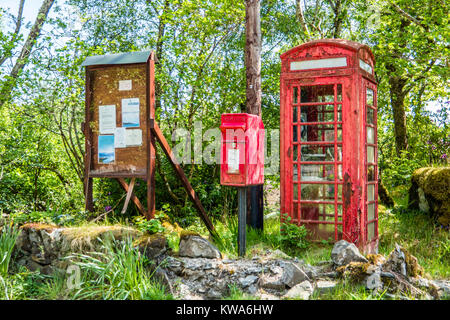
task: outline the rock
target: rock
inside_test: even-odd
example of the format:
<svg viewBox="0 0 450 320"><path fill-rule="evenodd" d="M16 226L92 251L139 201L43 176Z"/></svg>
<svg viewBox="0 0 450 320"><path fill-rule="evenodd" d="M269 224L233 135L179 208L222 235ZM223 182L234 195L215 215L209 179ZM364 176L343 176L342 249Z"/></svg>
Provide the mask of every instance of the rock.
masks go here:
<svg viewBox="0 0 450 320"><path fill-rule="evenodd" d="M450 167L446 166L447 167L430 167L420 168L414 171L411 178L411 186L409 191L408 204L408 208L413 209L419 209L422 211L429 213L429 215L437 217L439 222L444 226L450 226Z"/></svg>
<svg viewBox="0 0 450 320"><path fill-rule="evenodd" d="M219 250L212 244L207 240L199 236L193 235L189 235L181 238L179 246L179 256L183 257L200 258L220 259L222 256Z"/></svg>
<svg viewBox="0 0 450 320"><path fill-rule="evenodd" d="M381 279L381 274L380 272L376 272L366 278L366 288L370 290L376 290L374 291L382 290L383 286L383 283Z"/></svg>
<svg viewBox="0 0 450 320"><path fill-rule="evenodd" d="M295 298L299 298L303 300L308 300L312 294L314 290L313 291L313 287L309 281L305 280L291 288L283 297L286 298L291 298L291 299Z"/></svg>
<svg viewBox="0 0 450 320"><path fill-rule="evenodd" d="M135 243L137 245L140 252L150 259L155 259L167 252L169 246L167 240L165 236L161 234L155 234L151 235L147 235L142 237L138 239Z"/></svg>
<svg viewBox="0 0 450 320"><path fill-rule="evenodd" d="M309 279L313 279L318 277L320 272L320 268L318 267L313 266L308 264L308 265L303 266L303 269L305 273L308 277Z"/></svg>
<svg viewBox="0 0 450 320"><path fill-rule="evenodd" d="M254 283L258 280L258 277L253 275L250 275L244 278L240 278L239 281L241 285L243 288L248 287Z"/></svg>
<svg viewBox="0 0 450 320"><path fill-rule="evenodd" d="M274 276L264 275L259 278L259 283L258 283L261 288L270 289L280 291L284 290L287 286L282 282L281 281L281 276L282 275L278 274Z"/></svg>
<svg viewBox="0 0 450 320"><path fill-rule="evenodd" d="M305 280L309 280L309 279L305 272L301 269L295 264L291 262L287 262L282 266L283 270L283 273L281 278L281 282L288 286L290 288L291 288Z"/></svg>
<svg viewBox="0 0 450 320"><path fill-rule="evenodd" d="M442 299L450 299L450 281L444 280L430 280L431 284L436 287L437 291L437 298Z"/></svg>
<svg viewBox="0 0 450 320"><path fill-rule="evenodd" d="M395 244L395 248L390 254L387 261L383 266L383 271L390 271L398 273L406 277L412 277L414 278L418 276L423 275L424 271L422 267L418 263L417 258L413 256L406 250L397 244Z"/></svg>
<svg viewBox="0 0 450 320"><path fill-rule="evenodd" d="M314 292L317 292L319 295L328 293L332 291L336 286L336 282L330 281L320 280L318 281L317 281L315 285Z"/></svg>
<svg viewBox="0 0 450 320"><path fill-rule="evenodd" d="M355 244L342 240L336 243L333 248L331 253L331 257L334 264L338 266L348 265L350 262L363 262L365 263L369 261L362 255L360 253L358 249Z"/></svg>

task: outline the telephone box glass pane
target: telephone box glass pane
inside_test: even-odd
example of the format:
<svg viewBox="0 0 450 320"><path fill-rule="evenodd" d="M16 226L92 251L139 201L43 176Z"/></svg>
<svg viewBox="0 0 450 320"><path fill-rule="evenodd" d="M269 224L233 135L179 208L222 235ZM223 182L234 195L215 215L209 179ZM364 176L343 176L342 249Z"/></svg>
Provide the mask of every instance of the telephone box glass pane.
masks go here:
<svg viewBox="0 0 450 320"><path fill-rule="evenodd" d="M302 164L301 167L301 181L334 181L334 165L311 164Z"/></svg>
<svg viewBox="0 0 450 320"><path fill-rule="evenodd" d="M334 102L334 85L319 85L317 86L305 86L301 87L301 103L325 102Z"/></svg>
<svg viewBox="0 0 450 320"><path fill-rule="evenodd" d="M375 237L375 222L368 224L368 239L371 240Z"/></svg>
<svg viewBox="0 0 450 320"><path fill-rule="evenodd" d="M367 127L367 143L372 144L376 143L375 142L375 137L374 133L375 131L373 127Z"/></svg>
<svg viewBox="0 0 450 320"><path fill-rule="evenodd" d="M293 110L293 123L297 123L298 119L297 118L298 113L296 112L298 112L298 108L296 107L294 107Z"/></svg>
<svg viewBox="0 0 450 320"><path fill-rule="evenodd" d="M332 184L302 184L301 187L301 194L302 200L307 200L328 201L333 201L334 199L334 185Z"/></svg>
<svg viewBox="0 0 450 320"><path fill-rule="evenodd" d="M334 125L324 125L301 125L301 142L327 141L334 142ZM339 137L339 129L338 131L338 139Z"/></svg>
<svg viewBox="0 0 450 320"><path fill-rule="evenodd" d="M371 146L367 146L367 162L370 163L374 163L375 161L375 148Z"/></svg>
<svg viewBox="0 0 450 320"><path fill-rule="evenodd" d="M371 165L368 165L367 168L367 175L368 181L375 181L375 166Z"/></svg>
<svg viewBox="0 0 450 320"><path fill-rule="evenodd" d="M301 148L301 161L334 161L335 156L334 147L333 145L303 145ZM341 154L340 156L342 157L342 149L341 152L340 150ZM339 153L338 156L339 158Z"/></svg>
<svg viewBox="0 0 450 320"><path fill-rule="evenodd" d="M295 182L294 184L293 193L293 198L294 200L298 200L298 186Z"/></svg>
<svg viewBox="0 0 450 320"><path fill-rule="evenodd" d="M374 106L374 91L372 89L368 88L367 87L366 94L366 104L369 106Z"/></svg>
<svg viewBox="0 0 450 320"><path fill-rule="evenodd" d="M295 164L293 166L293 179L294 181L298 181L298 166L299 165Z"/></svg>
<svg viewBox="0 0 450 320"><path fill-rule="evenodd" d="M331 222L335 221L335 206L332 204L321 204L301 203L301 220L325 221L329 221Z"/></svg>
<svg viewBox="0 0 450 320"><path fill-rule="evenodd" d="M301 122L334 122L334 105L305 105L301 107Z"/></svg>
<svg viewBox="0 0 450 320"><path fill-rule="evenodd" d="M375 124L374 119L374 109L367 107L367 118L366 120L368 124Z"/></svg>
<svg viewBox="0 0 450 320"><path fill-rule="evenodd" d="M299 127L294 125L293 128L293 142L297 142L298 141L298 137L297 134L298 130L296 129Z"/></svg>
<svg viewBox="0 0 450 320"><path fill-rule="evenodd" d="M375 186L372 184L368 185L367 186L367 201L374 201L375 199Z"/></svg>
<svg viewBox="0 0 450 320"><path fill-rule="evenodd" d="M368 204L367 209L368 207L368 211L367 218L368 216L368 221L370 221L374 219L375 219L375 205L373 202L372 204Z"/></svg>
<svg viewBox="0 0 450 320"><path fill-rule="evenodd" d="M294 145L293 148L293 160L294 162L298 161L298 145Z"/></svg>
<svg viewBox="0 0 450 320"><path fill-rule="evenodd" d="M342 101L342 84L337 84L337 101L340 102Z"/></svg>
<svg viewBox="0 0 450 320"><path fill-rule="evenodd" d="M293 90L293 103L296 104L298 103L298 87L294 87Z"/></svg>

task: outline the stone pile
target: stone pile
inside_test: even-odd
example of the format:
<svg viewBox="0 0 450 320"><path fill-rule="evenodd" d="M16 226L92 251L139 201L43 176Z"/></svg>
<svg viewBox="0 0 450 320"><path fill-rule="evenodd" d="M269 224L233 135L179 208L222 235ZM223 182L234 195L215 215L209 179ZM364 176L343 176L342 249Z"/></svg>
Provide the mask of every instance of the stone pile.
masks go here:
<svg viewBox="0 0 450 320"><path fill-rule="evenodd" d="M295 258L290 257L278 250L273 251L269 250L250 259L225 259L219 250L207 240L194 233L181 234L179 252L172 252L165 237L159 234L147 236L133 229L120 226L104 227L93 227L93 229L61 228L45 225L30 224L23 227L16 245L15 259L17 264L48 274L58 271L64 272L68 262L64 257L75 252L84 252L101 251L102 240L112 236L117 240L127 237L134 239L135 248L153 262L154 274L177 299L219 299L229 295L232 287L242 290L244 293L264 299L308 299L320 297L320 295L332 293L340 279L364 284L367 289L376 293L385 291L387 295L405 296L423 299L440 299L450 296L450 283L446 281L429 280L423 277L424 272L415 258L398 245L387 258L380 255L371 255L363 256L354 245L344 241L337 242L332 250L331 259L313 266Z"/></svg>

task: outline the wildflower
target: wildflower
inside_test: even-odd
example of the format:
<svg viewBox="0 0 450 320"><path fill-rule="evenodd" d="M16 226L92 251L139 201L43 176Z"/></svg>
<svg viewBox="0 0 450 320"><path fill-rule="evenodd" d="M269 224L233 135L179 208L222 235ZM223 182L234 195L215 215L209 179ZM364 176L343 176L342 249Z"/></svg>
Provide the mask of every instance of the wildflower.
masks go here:
<svg viewBox="0 0 450 320"><path fill-rule="evenodd" d="M432 150L436 150L437 147L433 145L432 148Z"/></svg>
<svg viewBox="0 0 450 320"><path fill-rule="evenodd" d="M442 153L441 159L446 159L447 158L447 154L445 152L443 155Z"/></svg>
<svg viewBox="0 0 450 320"><path fill-rule="evenodd" d="M427 140L427 144L430 145L432 143L431 140Z"/></svg>
<svg viewBox="0 0 450 320"><path fill-rule="evenodd" d="M105 212L107 212L111 210L112 208L112 207L108 205L109 206L107 206L103 209L105 209Z"/></svg>

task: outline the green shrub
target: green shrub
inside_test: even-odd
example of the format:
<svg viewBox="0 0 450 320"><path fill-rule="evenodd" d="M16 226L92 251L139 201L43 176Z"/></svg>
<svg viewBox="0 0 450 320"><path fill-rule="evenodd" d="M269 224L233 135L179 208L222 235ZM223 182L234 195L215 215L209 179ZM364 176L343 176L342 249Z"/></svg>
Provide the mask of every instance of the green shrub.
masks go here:
<svg viewBox="0 0 450 320"><path fill-rule="evenodd" d="M283 247L287 248L296 249L303 249L307 248L309 244L306 238L307 234L307 230L304 225L299 226L290 222L292 217L285 215L283 223L281 225L280 241Z"/></svg>
<svg viewBox="0 0 450 320"><path fill-rule="evenodd" d="M160 219L164 217L161 213L160 215L156 214L154 218L154 219L147 220L145 217L141 216L136 216L133 220L134 223L137 228L141 231L149 234L160 233L164 232L166 230L163 226Z"/></svg>

